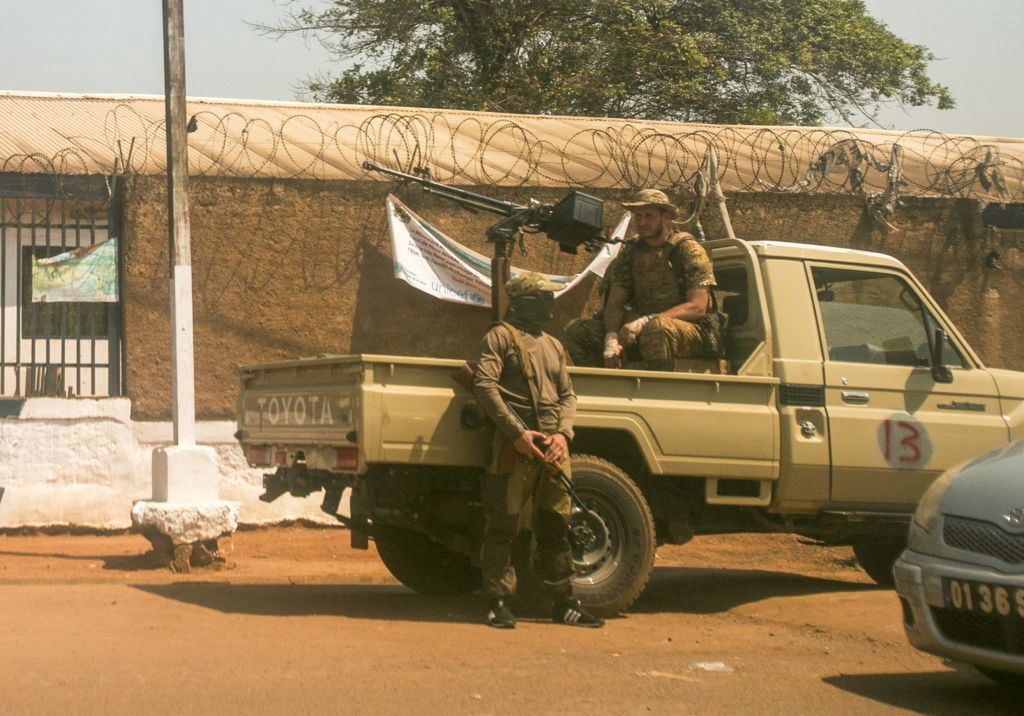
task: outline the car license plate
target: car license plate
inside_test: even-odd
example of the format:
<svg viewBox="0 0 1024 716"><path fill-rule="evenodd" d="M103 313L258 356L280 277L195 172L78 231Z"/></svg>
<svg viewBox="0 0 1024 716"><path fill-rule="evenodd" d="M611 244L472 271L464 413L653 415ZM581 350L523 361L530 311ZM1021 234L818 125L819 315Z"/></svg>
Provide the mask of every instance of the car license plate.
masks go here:
<svg viewBox="0 0 1024 716"><path fill-rule="evenodd" d="M943 589L946 608L956 610L1017 620L1024 620L1024 587L1015 587L997 584L950 578L943 578Z"/></svg>

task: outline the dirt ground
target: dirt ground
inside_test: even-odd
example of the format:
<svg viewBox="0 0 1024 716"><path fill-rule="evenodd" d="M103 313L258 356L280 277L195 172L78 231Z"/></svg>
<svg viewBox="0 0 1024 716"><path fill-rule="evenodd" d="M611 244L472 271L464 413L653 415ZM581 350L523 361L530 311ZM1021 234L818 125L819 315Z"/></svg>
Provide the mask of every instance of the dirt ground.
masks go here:
<svg viewBox="0 0 1024 716"><path fill-rule="evenodd" d="M316 711L351 713L823 713L1017 713L1020 695L1004 691L966 667L957 667L911 649L903 634L895 593L875 588L856 567L849 551L809 547L788 536L705 537L681 547L661 547L650 587L630 613L597 630L575 629L526 618L515 631L495 631L481 624L483 605L473 598L427 598L408 591L391 578L372 551L350 550L345 530L293 526L241 531L227 543L231 568L178 575L151 566L141 536L4 535L0 537L0 703L1 713L292 713Z"/></svg>

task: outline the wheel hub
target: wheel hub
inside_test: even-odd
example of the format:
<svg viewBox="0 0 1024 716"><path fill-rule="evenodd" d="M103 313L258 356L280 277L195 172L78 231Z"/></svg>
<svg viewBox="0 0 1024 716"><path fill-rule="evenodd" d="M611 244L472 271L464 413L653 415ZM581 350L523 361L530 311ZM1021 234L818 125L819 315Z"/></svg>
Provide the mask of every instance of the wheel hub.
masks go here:
<svg viewBox="0 0 1024 716"><path fill-rule="evenodd" d="M577 572L590 573L602 564L610 553L612 548L609 529L604 519L596 512L591 509L583 510L577 507L573 511L570 522L569 539L573 554L573 561Z"/></svg>
<svg viewBox="0 0 1024 716"><path fill-rule="evenodd" d="M588 525L584 524L578 524L571 527L569 533L569 541L573 548L582 551L587 551L593 548L597 543L598 537Z"/></svg>

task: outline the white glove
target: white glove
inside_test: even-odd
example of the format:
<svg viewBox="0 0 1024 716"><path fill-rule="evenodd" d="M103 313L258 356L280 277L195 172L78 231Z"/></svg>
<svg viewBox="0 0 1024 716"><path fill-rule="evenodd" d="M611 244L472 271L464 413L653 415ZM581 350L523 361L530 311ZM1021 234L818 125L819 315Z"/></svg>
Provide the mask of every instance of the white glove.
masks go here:
<svg viewBox="0 0 1024 716"><path fill-rule="evenodd" d="M603 358L608 359L615 358L621 354L622 348L618 340L617 332L611 331L606 334L604 341L604 347Z"/></svg>
<svg viewBox="0 0 1024 716"><path fill-rule="evenodd" d="M625 334L624 338L627 346L633 345L644 327L654 316L654 314L648 314L623 325L622 330Z"/></svg>

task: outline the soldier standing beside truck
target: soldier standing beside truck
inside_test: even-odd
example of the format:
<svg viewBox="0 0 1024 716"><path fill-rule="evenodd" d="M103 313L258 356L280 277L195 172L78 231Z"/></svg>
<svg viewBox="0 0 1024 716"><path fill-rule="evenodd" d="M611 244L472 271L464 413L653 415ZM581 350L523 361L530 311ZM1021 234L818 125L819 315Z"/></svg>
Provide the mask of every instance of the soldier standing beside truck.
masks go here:
<svg viewBox="0 0 1024 716"><path fill-rule="evenodd" d="M491 460L482 482L484 532L481 552L482 592L491 602L486 621L495 628L515 628L516 622L507 600L516 594L516 574L512 564L512 545L519 531L521 515L526 505L532 501L532 524L537 546L535 570L549 588L553 602L552 621L577 626L600 627L604 621L588 613L572 593L573 564L569 538L570 496L551 468L552 464L570 474L568 441L572 439L576 403L563 346L541 329L553 316L555 286L537 273L524 273L506 283L510 317L486 333L472 381L477 399L496 426Z"/></svg>
<svg viewBox="0 0 1024 716"><path fill-rule="evenodd" d="M674 370L676 358L721 358L721 317L714 305L711 289L716 283L711 263L703 247L689 233L672 231L672 220L678 210L660 190L646 189L633 200L622 204L633 212L632 225L638 236L626 242L610 271L609 289L602 318L577 319L566 326L566 346L575 364L583 366L618 368L628 359L642 359L642 367L651 370Z"/></svg>

